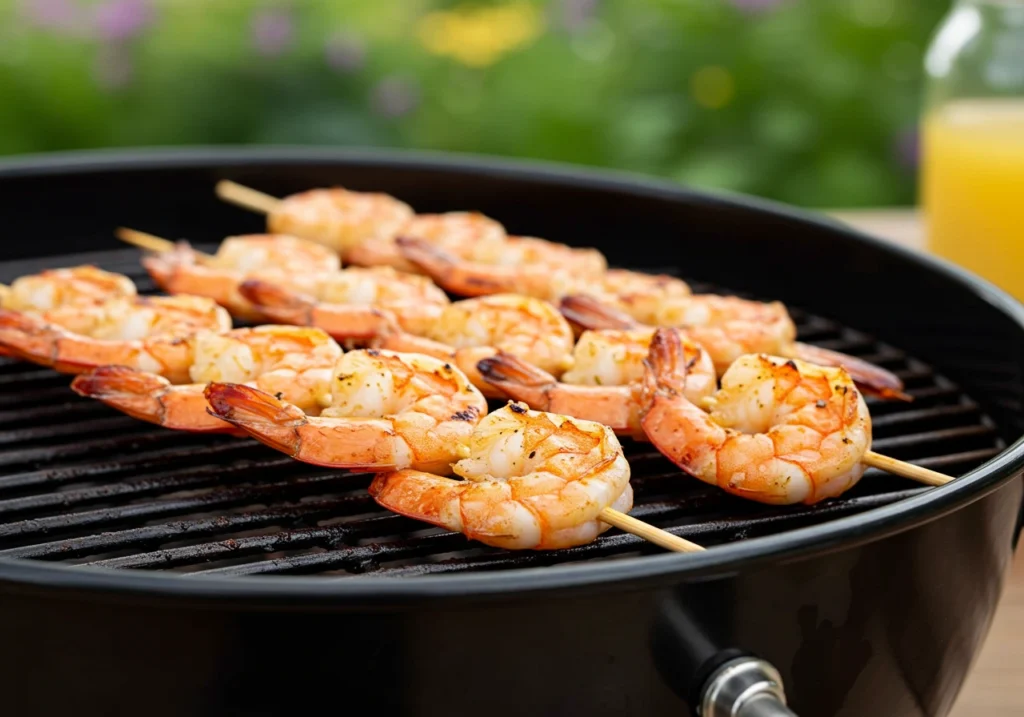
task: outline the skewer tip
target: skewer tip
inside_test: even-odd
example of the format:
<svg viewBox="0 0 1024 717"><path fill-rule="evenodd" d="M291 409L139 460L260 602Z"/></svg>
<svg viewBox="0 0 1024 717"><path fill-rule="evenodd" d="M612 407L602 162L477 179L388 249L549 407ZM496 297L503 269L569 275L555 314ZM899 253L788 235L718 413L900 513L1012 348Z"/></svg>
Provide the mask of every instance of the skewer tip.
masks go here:
<svg viewBox="0 0 1024 717"><path fill-rule="evenodd" d="M281 200L275 197L226 179L220 179L215 186L215 194L221 199L254 212L267 214L273 211Z"/></svg>
<svg viewBox="0 0 1024 717"><path fill-rule="evenodd" d="M601 520L628 533L638 536L670 551L687 553L705 551L703 547L618 511L611 508L605 508L600 515Z"/></svg>
<svg viewBox="0 0 1024 717"><path fill-rule="evenodd" d="M954 477L943 474L936 471L892 458L872 451L867 451L862 460L865 465L878 468L884 471L931 486L941 486L953 481Z"/></svg>

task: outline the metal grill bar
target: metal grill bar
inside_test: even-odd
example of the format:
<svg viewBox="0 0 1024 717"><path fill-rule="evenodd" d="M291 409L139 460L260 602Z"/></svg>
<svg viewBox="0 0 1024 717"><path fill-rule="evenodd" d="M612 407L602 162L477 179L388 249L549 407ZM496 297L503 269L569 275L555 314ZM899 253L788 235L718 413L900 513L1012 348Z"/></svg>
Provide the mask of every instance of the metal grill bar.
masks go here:
<svg viewBox="0 0 1024 717"><path fill-rule="evenodd" d="M224 488L193 496L178 498L163 498L154 502L126 505L23 520L0 524L0 542L22 542L28 539L47 538L56 534L103 530L121 525L173 516L195 514L247 505L260 501L289 500L306 495L319 495L318 491L340 488L351 478L351 474L338 473L308 477L293 477L288 480L265 483L252 487ZM369 497L364 497L364 504L369 506Z"/></svg>
<svg viewBox="0 0 1024 717"><path fill-rule="evenodd" d="M75 539L53 541L0 551L0 555L7 557L46 559L67 559L126 549L145 549L172 541L265 527L271 525L302 520L315 521L335 516L346 506L346 500L338 499L305 502L243 513L229 513L210 518L172 522L113 532L106 532Z"/></svg>
<svg viewBox="0 0 1024 717"><path fill-rule="evenodd" d="M185 473L175 469L154 475L132 478L120 482L93 487L10 499L0 502L0 518L28 512L35 512L58 506L65 510L95 503L157 493L169 493L239 480L257 479L275 469L291 468L288 457L281 456L260 461L225 467L215 465L207 466Z"/></svg>
<svg viewBox="0 0 1024 717"><path fill-rule="evenodd" d="M498 550L381 510L365 491L371 477L299 464L250 440L172 432L130 419L96 402L77 397L67 388L70 378L30 364L0 360L0 557L69 562L80 565L224 575L281 574L384 575L398 577L528 567L647 554L657 550L636 537L611 530L591 544L566 551L517 553ZM873 414L874 450L952 473L968 471L996 455L1003 447L991 420L958 387L903 351L795 308L792 312L802 341L861 357L897 372L915 400L910 404L866 398ZM632 514L686 538L712 545L793 529L891 504L926 490L874 470L868 471L858 486L839 499L812 506L773 507L746 502L682 475L650 445L626 442L636 500ZM68 263L92 263L131 275L144 292L153 289L143 277L132 250L64 258ZM18 262L18 274L39 269L30 262ZM695 283L696 291L715 290Z"/></svg>
<svg viewBox="0 0 1024 717"><path fill-rule="evenodd" d="M92 463L77 464L63 467L10 474L0 478L0 494L12 492L37 486L55 487L67 483L113 477L169 465L182 466L206 460L225 460L235 454L242 455L252 447L242 443L225 443L206 446L189 446L147 453L137 453L131 457Z"/></svg>
<svg viewBox="0 0 1024 717"><path fill-rule="evenodd" d="M202 573L242 575L265 574L298 574L324 570L345 570L349 572L382 572L387 562L465 549L465 539L458 533L438 533L419 538L365 546L355 546L259 562L213 568ZM774 532L774 523L780 522L790 529L879 507L921 493L921 488L878 496L873 496L832 504L827 507L777 510L755 519L721 519L685 526L664 528L673 534L708 545L750 538ZM545 565L632 553L651 553L657 550L641 538L621 533L602 536L591 544L553 553L510 553L489 548L478 548L475 555L442 559L387 571L396 574L418 574ZM636 516L647 520L652 518L637 511Z"/></svg>
<svg viewBox="0 0 1024 717"><path fill-rule="evenodd" d="M126 437L104 438L35 448L12 450L0 453L0 468L15 466L38 465L62 461L82 456L110 454L120 452L136 451L145 447L171 444L175 444L180 438L166 431L158 429Z"/></svg>

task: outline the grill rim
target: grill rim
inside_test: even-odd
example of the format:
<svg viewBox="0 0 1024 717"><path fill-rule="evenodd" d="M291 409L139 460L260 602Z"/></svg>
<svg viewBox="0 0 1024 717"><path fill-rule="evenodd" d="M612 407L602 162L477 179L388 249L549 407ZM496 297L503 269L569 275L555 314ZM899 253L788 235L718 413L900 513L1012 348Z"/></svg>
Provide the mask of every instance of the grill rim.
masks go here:
<svg viewBox="0 0 1024 717"><path fill-rule="evenodd" d="M1024 472L1024 437L1020 437L996 457L945 486L887 506L820 524L719 546L704 553L651 555L602 563L514 569L494 573L424 576L406 580L372 575L334 579L326 577L224 577L78 566L0 557L0 586L7 589L58 589L89 592L95 595L293 603L297 599L339 607L353 603L365 610L368 597L380 608L394 608L405 602L438 599L461 601L488 597L510 599L522 594L584 588L635 589L653 582L678 582L717 573L750 569L781 558L802 559L871 542L912 529L979 500ZM365 150L307 147L272 146L256 148L195 147L116 150L87 150L31 155L0 161L0 179L59 177L81 173L205 169L229 178L230 170L262 165L331 164L393 170L411 169L528 180L587 190L611 191L671 201L695 201L727 210L751 210L814 226L836 240L904 259L959 285L1008 318L1024 333L1024 306L994 285L944 260L889 243L824 216L774 202L743 195L687 189L669 182L621 171L591 169L534 160L508 160L477 155L398 150Z"/></svg>

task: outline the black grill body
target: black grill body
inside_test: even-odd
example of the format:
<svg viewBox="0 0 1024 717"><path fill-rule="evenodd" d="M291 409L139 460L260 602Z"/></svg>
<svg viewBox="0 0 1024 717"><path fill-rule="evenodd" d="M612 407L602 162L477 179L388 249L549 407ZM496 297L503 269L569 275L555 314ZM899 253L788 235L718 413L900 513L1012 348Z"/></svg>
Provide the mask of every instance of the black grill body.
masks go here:
<svg viewBox="0 0 1024 717"><path fill-rule="evenodd" d="M212 185L224 177L279 195L329 184L392 193L424 212L476 208L505 223L510 232L599 247L614 264L674 273L792 305L803 339L876 360L901 373L916 401L908 406L873 402L877 450L964 476L936 491L870 472L850 495L812 508L773 509L746 504L680 476L646 445L628 446L638 494L637 516L712 547L705 555L667 555L615 530L580 551L516 555L468 546L465 540L376 511L364 492L367 477L304 467L246 440L178 435L144 425L69 393L67 377L25 364L0 364L0 643L0 685L6 711L18 715L290 715L323 706L412 715L684 714L697 677L730 651L753 651L781 669L793 709L801 715L943 715L948 711L990 622L1019 529L1024 335L1021 306L982 282L939 263L773 205L701 194L627 178L469 159L299 150L222 151L60 156L0 167L0 203L8 236L0 278L88 260L141 277L136 255L113 240L113 227L126 226L202 243L263 228L263 219L216 201Z"/></svg>

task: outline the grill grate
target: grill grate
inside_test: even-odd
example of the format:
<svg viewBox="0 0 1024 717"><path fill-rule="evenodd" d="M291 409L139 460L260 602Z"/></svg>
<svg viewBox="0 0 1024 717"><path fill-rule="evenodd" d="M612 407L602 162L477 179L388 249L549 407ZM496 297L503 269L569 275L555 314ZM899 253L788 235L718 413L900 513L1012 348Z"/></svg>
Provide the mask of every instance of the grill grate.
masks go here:
<svg viewBox="0 0 1024 717"><path fill-rule="evenodd" d="M381 510L366 493L369 475L327 470L295 462L251 440L177 433L135 421L95 401L78 397L67 388L70 378L29 364L0 360L0 556L84 565L226 575L274 574L373 575L404 576L504 569L641 555L661 551L638 538L613 529L588 546L548 553L513 553L471 543L464 538ZM1004 447L991 420L956 385L901 351L822 318L793 309L801 340L868 359L898 373L915 399L911 404L870 400L876 451L959 475L996 455ZM647 444L624 442L633 472L636 517L707 546L798 528L890 504L926 489L872 469L845 497L810 507L770 507L746 502L684 476ZM132 250L49 258L47 267L90 262L131 276L145 293L154 290ZM2 281L43 268L43 261L15 261L0 268Z"/></svg>

